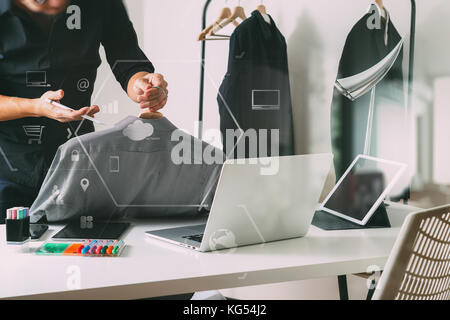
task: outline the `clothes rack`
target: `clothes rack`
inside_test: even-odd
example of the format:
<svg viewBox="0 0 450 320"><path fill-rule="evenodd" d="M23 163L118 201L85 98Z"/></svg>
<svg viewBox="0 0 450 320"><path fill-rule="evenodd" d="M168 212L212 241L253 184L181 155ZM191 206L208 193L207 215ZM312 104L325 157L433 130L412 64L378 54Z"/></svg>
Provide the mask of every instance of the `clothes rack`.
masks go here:
<svg viewBox="0 0 450 320"><path fill-rule="evenodd" d="M414 79L414 66L415 44L416 18L416 0L410 0L411 4L410 40L409 61L408 80L408 100L407 105L408 109L411 109L412 105L413 83ZM198 138L202 140L203 132L203 121L204 99L205 71L206 43L206 41L202 41L201 48L201 65L200 82L199 105L198 122L199 120L198 134ZM202 30L206 29L206 22L208 9L210 5L212 0L206 0L203 8L202 21ZM407 196L409 200L409 190Z"/></svg>
<svg viewBox="0 0 450 320"><path fill-rule="evenodd" d="M202 140L203 132L203 118L204 96L205 64L206 50L206 41L202 41L201 56L201 62L200 85L199 103L198 126L198 138ZM202 21L202 31L206 28L207 11L212 0L206 0L205 4L203 8Z"/></svg>

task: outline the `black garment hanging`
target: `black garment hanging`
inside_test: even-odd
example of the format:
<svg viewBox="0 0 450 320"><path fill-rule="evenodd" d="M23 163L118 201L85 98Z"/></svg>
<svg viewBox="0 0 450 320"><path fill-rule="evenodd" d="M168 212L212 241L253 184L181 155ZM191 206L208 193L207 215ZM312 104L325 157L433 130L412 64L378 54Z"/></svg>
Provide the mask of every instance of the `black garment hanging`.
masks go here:
<svg viewBox="0 0 450 320"><path fill-rule="evenodd" d="M357 155L363 153L371 93L369 92L355 101L352 101L345 97L335 88L332 106L331 129L335 169L337 178L341 177ZM373 18L373 14L369 12L356 23L347 38L340 62L337 79L353 76L370 68L378 63L392 51L400 41L401 37L391 21L388 13L386 10L386 18L381 18L381 28L369 29L368 24L369 19ZM390 71L376 87L375 96L375 109L373 131L382 130L383 119L379 119L378 111L380 105L392 105L404 107L403 72L402 68L403 56L403 49ZM372 134L372 153L376 153L377 143L376 134Z"/></svg>
<svg viewBox="0 0 450 320"><path fill-rule="evenodd" d="M239 25L231 36L228 71L219 90L218 100L220 117L220 126L223 137L224 150L229 158L241 158L243 154L232 153L234 145L237 141L236 137L227 137L227 129L241 129L248 134L251 128L256 130L258 143L257 157L276 156L275 152L271 152L273 129L279 129L279 148L278 153L282 156L294 154L292 108L287 55L287 48L285 39L277 28L275 23L271 17L271 24L267 23L259 11L254 11L251 16ZM249 139L242 138L239 142L245 144L245 158L256 156L250 151ZM260 134L260 129L267 129L267 140L265 134ZM236 150L242 150L239 145ZM263 148L267 146L267 153ZM249 133L247 137L252 137Z"/></svg>

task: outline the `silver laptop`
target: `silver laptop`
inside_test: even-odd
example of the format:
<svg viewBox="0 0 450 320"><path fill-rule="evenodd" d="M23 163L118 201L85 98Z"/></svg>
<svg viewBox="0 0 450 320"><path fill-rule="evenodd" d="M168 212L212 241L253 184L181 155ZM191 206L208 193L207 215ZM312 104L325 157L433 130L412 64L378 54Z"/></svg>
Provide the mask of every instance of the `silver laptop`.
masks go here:
<svg viewBox="0 0 450 320"><path fill-rule="evenodd" d="M331 154L310 155L238 160L228 160L223 167L208 219L206 224L145 232L147 236L199 251L205 252L301 237L305 236L308 231L327 177L330 171L333 157Z"/></svg>

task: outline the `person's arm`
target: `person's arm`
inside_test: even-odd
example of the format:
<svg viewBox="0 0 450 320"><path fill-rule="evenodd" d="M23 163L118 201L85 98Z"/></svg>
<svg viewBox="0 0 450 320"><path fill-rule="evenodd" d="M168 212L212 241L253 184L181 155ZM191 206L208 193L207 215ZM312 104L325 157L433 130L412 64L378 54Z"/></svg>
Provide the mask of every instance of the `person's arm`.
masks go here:
<svg viewBox="0 0 450 320"><path fill-rule="evenodd" d="M6 121L19 119L29 117L45 117L62 122L80 121L82 115L88 115L92 116L99 111L98 106L86 107L76 111L67 110L53 105L47 102L47 99L59 102L63 97L65 93L61 90L57 91L49 91L47 92L39 98L35 99L30 99L11 97L0 95L0 121Z"/></svg>
<svg viewBox="0 0 450 320"><path fill-rule="evenodd" d="M104 10L104 23L102 39L102 45L104 46L108 62L117 80L121 85L124 90L133 101L139 103L141 108L156 111L162 108L167 103L167 83L162 75L154 73L154 67L139 47L137 36L131 21L130 20L122 0L109 0ZM150 87L161 87L166 93L166 95L159 89Z"/></svg>
<svg viewBox="0 0 450 320"><path fill-rule="evenodd" d="M11 97L4 96L0 95L0 106L1 104L0 113L0 121L5 121L19 119L27 117L37 117L37 109L35 104L32 99L27 99Z"/></svg>

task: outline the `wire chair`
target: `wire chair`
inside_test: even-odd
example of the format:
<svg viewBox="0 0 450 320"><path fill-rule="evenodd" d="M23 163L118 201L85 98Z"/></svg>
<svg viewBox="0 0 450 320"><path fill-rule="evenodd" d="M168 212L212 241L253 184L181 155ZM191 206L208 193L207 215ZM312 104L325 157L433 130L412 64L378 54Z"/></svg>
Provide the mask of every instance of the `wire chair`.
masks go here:
<svg viewBox="0 0 450 320"><path fill-rule="evenodd" d="M414 213L408 216L403 225L399 236L389 258L374 295L374 299L379 300L450 300L450 205Z"/></svg>

